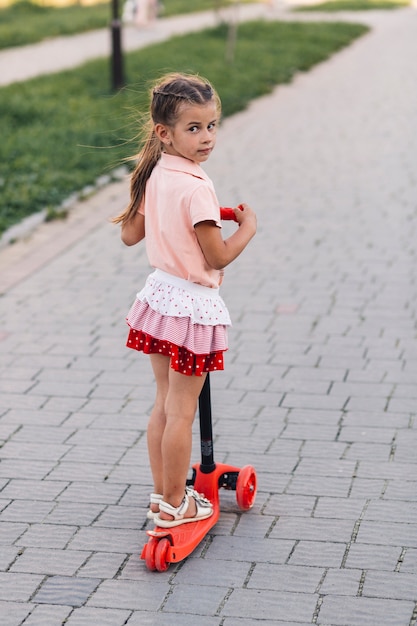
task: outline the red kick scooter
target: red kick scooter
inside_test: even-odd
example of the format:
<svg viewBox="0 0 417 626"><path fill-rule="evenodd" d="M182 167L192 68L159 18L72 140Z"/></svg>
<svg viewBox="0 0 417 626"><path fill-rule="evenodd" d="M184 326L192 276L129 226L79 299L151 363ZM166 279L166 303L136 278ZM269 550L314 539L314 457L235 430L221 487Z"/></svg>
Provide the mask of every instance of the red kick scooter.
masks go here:
<svg viewBox="0 0 417 626"><path fill-rule="evenodd" d="M236 467L220 463L214 463L213 447L211 403L209 374L208 373L199 398L200 435L201 439L201 464L193 465L193 476L189 483L197 492L202 493L209 499L213 506L213 513L209 518L196 522L191 522L175 527L167 529L156 526L153 530L146 531L149 538L142 550L141 556L149 570L166 571L171 563L180 562L190 554L220 518L219 488L236 491L236 498L238 506L241 510L248 510L253 506L256 495L257 482L255 470L252 466L248 465L240 469Z"/></svg>
<svg viewBox="0 0 417 626"><path fill-rule="evenodd" d="M213 450L212 417L209 373L207 374L199 399L200 436L201 440L201 464L193 465L193 475L188 484L209 499L213 506L213 513L209 518L196 522L192 522L168 529L156 526L153 530L146 531L149 538L142 550L141 556L149 570L166 571L171 563L179 562L188 557L209 531L218 521L220 514L219 489L235 490L238 507L242 510L248 510L253 506L256 496L257 480L254 468L249 465L239 468L224 464L214 463ZM221 207L221 219L236 220L233 209Z"/></svg>

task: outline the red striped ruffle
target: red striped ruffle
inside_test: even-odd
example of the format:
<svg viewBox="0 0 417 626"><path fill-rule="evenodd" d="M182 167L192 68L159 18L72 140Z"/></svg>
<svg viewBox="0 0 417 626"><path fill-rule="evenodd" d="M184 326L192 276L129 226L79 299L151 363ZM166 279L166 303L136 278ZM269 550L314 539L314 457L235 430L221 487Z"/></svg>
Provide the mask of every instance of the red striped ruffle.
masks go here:
<svg viewBox="0 0 417 626"><path fill-rule="evenodd" d="M190 317L176 317L162 314L152 309L147 302L136 299L127 316L127 322L130 327L154 338L164 340L176 346L180 346L196 355L207 355L227 350L227 327L223 325L210 326L202 324L194 323Z"/></svg>
<svg viewBox="0 0 417 626"><path fill-rule="evenodd" d="M184 348L165 340L155 338L150 335L138 330L131 328L128 337L127 346L147 354L162 354L171 358L170 365L175 371L189 376L194 375L200 376L205 372L224 370L223 352L219 351L208 354L195 354Z"/></svg>

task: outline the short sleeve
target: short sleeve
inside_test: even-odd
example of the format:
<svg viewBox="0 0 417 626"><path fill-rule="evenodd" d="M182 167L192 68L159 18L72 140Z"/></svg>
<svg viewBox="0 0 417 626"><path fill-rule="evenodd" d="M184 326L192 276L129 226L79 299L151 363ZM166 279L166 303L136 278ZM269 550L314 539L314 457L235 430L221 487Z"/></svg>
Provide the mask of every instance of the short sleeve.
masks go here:
<svg viewBox="0 0 417 626"><path fill-rule="evenodd" d="M208 184L201 184L192 194L190 202L190 214L193 227L200 222L209 220L214 221L217 226L221 228L220 213L220 207L214 190Z"/></svg>

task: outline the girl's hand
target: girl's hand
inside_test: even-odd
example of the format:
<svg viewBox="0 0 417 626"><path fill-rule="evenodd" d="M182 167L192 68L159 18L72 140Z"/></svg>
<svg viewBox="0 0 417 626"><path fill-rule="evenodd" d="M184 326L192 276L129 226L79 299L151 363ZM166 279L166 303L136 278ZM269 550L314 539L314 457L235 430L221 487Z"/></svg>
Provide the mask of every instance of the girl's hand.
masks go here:
<svg viewBox="0 0 417 626"><path fill-rule="evenodd" d="M240 225L245 219L248 219L250 214L255 217L255 227L256 225L256 217L252 209L246 204L241 204L236 208L220 207L221 219L224 220L232 220L236 222ZM246 210L245 216L241 214Z"/></svg>
<svg viewBox="0 0 417 626"><path fill-rule="evenodd" d="M248 226L253 226L254 232L256 232L257 224L257 218L255 212L245 203L241 203L237 208L233 209L235 215L235 219L238 223L240 227L240 225L247 222Z"/></svg>

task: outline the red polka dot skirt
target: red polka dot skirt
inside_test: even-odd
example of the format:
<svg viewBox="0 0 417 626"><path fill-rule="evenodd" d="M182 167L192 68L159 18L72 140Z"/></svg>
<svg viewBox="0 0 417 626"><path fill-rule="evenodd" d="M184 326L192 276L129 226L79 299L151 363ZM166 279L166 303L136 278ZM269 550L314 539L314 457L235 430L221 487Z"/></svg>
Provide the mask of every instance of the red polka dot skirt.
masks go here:
<svg viewBox="0 0 417 626"><path fill-rule="evenodd" d="M168 341L154 338L141 331L130 329L127 342L127 346L138 351L142 351L146 354L162 354L171 358L170 365L175 371L189 376L194 375L201 376L204 372L219 371L224 369L223 351L220 351L205 355L198 355L194 354L185 348L176 345Z"/></svg>
<svg viewBox="0 0 417 626"><path fill-rule="evenodd" d="M127 316L127 322L130 327L127 343L128 347L149 354L160 354L170 357L170 365L174 370L186 375L201 375L205 372L224 370L223 354L227 349L227 327L231 322L226 306L218 294L218 290L197 285L157 270L147 280L144 289L139 293Z"/></svg>

